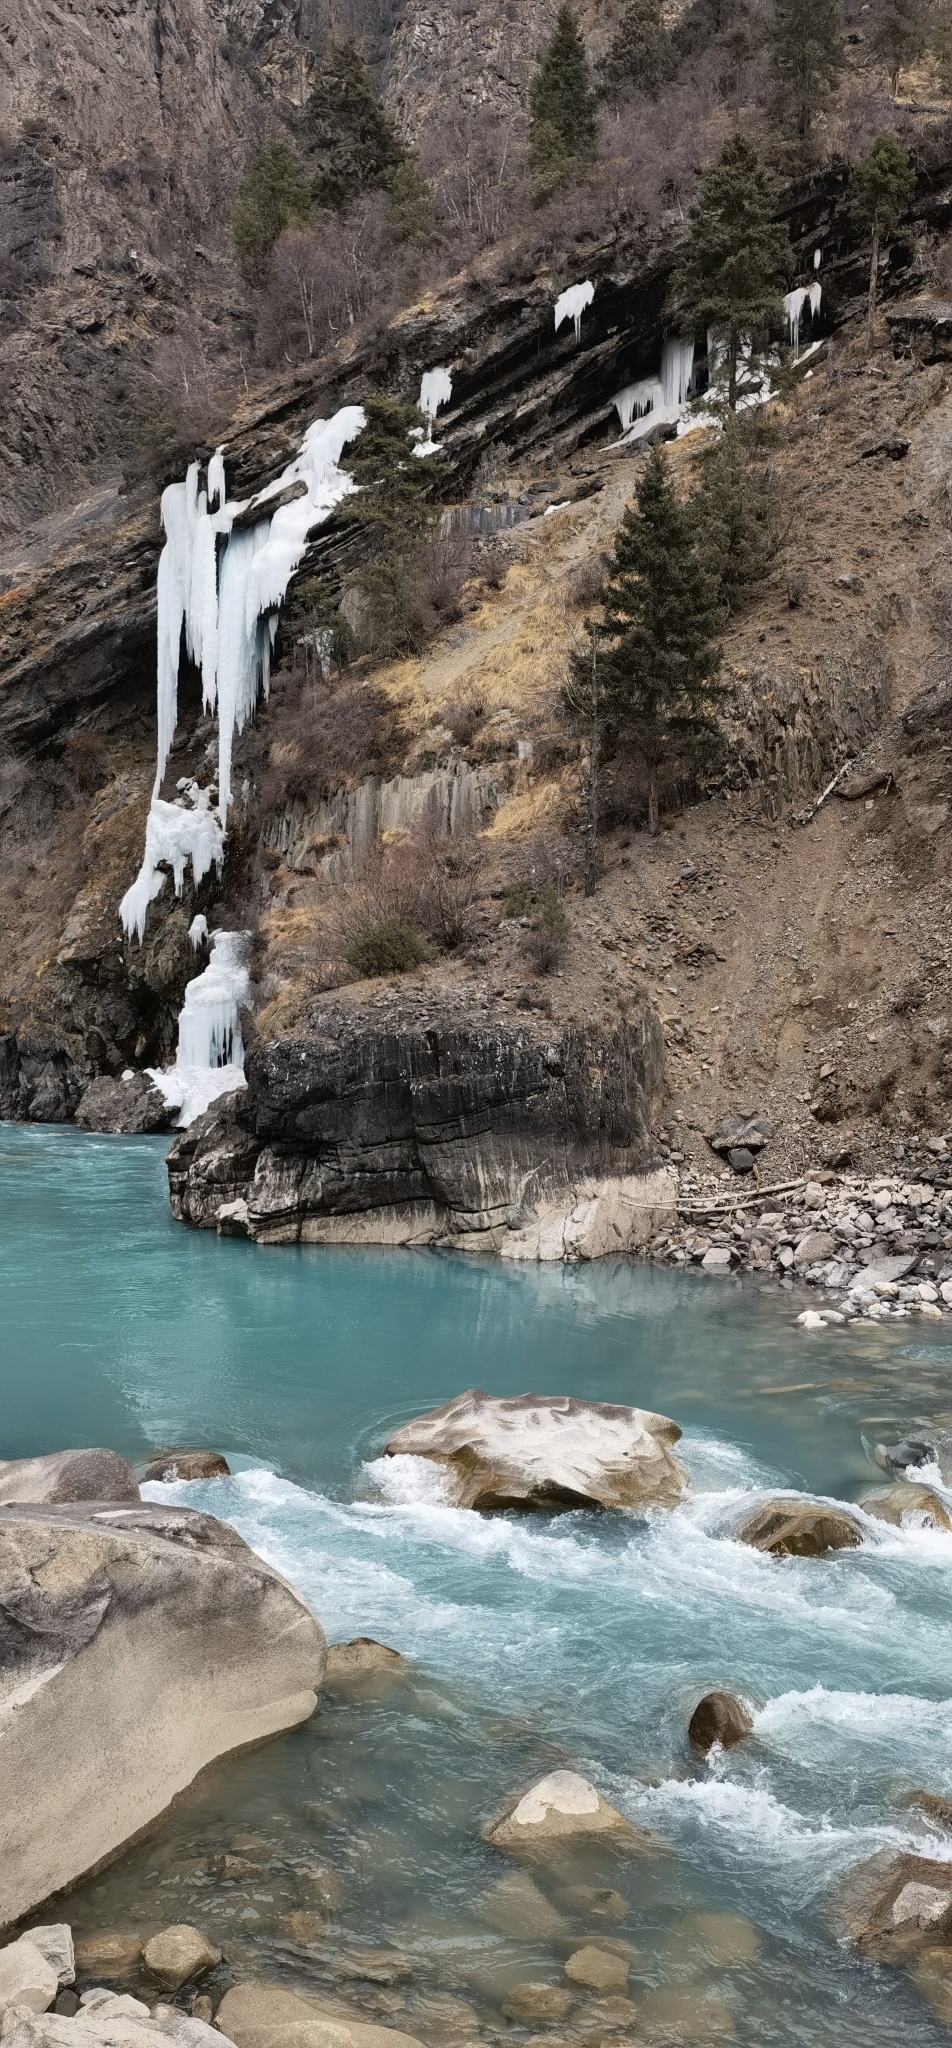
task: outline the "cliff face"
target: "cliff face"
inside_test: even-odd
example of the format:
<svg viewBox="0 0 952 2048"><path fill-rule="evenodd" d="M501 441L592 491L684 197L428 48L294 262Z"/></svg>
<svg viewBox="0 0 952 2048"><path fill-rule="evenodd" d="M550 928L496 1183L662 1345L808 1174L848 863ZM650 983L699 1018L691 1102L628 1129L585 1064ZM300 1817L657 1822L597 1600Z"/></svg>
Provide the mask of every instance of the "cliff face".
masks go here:
<svg viewBox="0 0 952 2048"><path fill-rule="evenodd" d="M649 1125L665 1062L657 1013L648 1004L613 1032L568 1029L547 1038L527 1029L473 1030L444 1023L425 1030L390 1031L326 1014L306 1039L268 1044L248 1061L248 1093L228 1098L176 1141L168 1158L173 1212L189 1224L251 1235L258 1242L379 1242L453 1245L516 1257L596 1256L626 1249L650 1235L666 1198Z"/></svg>

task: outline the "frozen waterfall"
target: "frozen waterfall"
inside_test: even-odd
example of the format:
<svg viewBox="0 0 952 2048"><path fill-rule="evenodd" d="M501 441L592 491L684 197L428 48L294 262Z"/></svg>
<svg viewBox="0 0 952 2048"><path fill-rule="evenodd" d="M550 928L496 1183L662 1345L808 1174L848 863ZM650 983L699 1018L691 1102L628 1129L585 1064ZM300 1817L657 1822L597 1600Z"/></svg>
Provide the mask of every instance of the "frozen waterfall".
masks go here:
<svg viewBox="0 0 952 2048"><path fill-rule="evenodd" d="M800 328L805 307L809 305L812 319L816 317L822 298L822 286L816 278L809 286L797 288L784 295L783 304L788 324L789 343L797 361L800 351ZM815 263L820 254L818 250L815 254Z"/></svg>
<svg viewBox="0 0 952 2048"><path fill-rule="evenodd" d="M694 359L694 341L671 336L663 342L660 370L658 375L641 379L627 386L617 394L613 402L619 416L622 435L637 438L636 421L650 418L649 425L678 422L689 397Z"/></svg>
<svg viewBox="0 0 952 2048"><path fill-rule="evenodd" d="M580 339L580 332L582 315L594 298L594 284L589 280L567 288L555 301L554 316L556 333L565 320L571 318L574 325L576 344Z"/></svg>
<svg viewBox="0 0 952 2048"><path fill-rule="evenodd" d="M205 1111L214 1100L245 1085L239 1008L249 1000L250 986L247 967L250 933L217 931L212 936L211 957L205 971L188 983L179 1022L179 1036L175 1065L169 1070L150 1069L150 1076L168 1104L178 1109L177 1125L183 1129Z"/></svg>
<svg viewBox="0 0 952 2048"><path fill-rule="evenodd" d="M422 375L418 407L430 423L430 432L426 435L420 429L414 430L414 456L422 458L439 453L442 445L435 441L432 430L437 411L451 401L453 388L451 374L446 367L438 366Z"/></svg>

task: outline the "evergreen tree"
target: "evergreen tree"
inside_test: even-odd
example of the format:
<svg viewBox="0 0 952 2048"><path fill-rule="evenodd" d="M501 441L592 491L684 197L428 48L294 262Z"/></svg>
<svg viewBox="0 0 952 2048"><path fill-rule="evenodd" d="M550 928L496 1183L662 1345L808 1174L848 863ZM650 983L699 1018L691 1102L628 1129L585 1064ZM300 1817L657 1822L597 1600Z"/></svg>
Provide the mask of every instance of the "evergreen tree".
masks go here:
<svg viewBox="0 0 952 2048"><path fill-rule="evenodd" d="M649 831L657 832L659 820L659 778L665 762L680 762L718 734L714 714L720 650L716 643L718 616L715 588L700 556L690 510L678 502L660 446L649 454L638 486L635 504L627 508L608 567L601 621L590 631L597 650L596 685L603 694L604 720L611 735L641 758L647 775ZM578 689L590 688L593 660L591 649L573 662L573 681Z"/></svg>
<svg viewBox="0 0 952 2048"><path fill-rule="evenodd" d="M742 387L751 390L762 380L764 358L773 339L782 331L782 288L789 248L786 229L776 221L769 189L753 148L741 136L731 137L705 179L690 210L688 235L674 256L668 308L687 336L707 332L726 363L726 409L735 413Z"/></svg>
<svg viewBox="0 0 952 2048"><path fill-rule="evenodd" d="M529 156L534 190L539 197L580 179L594 159L597 140L596 101L586 51L572 10L563 0L552 36L530 86Z"/></svg>
<svg viewBox="0 0 952 2048"><path fill-rule="evenodd" d="M871 42L875 51L885 65L891 92L895 96L901 70L922 56L927 42L926 14L923 0L876 0L873 15Z"/></svg>
<svg viewBox="0 0 952 2048"><path fill-rule="evenodd" d="M655 99L673 79L677 68L677 57L674 42L663 24L660 0L627 0L617 32L607 53L598 66L601 88L607 97L632 89Z"/></svg>
<svg viewBox="0 0 952 2048"><path fill-rule="evenodd" d="M390 241L399 246L425 248L436 239L437 229L429 187L413 159L408 157L396 168L390 189L390 202L387 214L387 234Z"/></svg>
<svg viewBox="0 0 952 2048"><path fill-rule="evenodd" d="M775 0L774 19L768 38L772 100L775 113L782 130L793 135L804 152L809 154L815 119L835 87L843 64L842 38L836 0Z"/></svg>
<svg viewBox="0 0 952 2048"><path fill-rule="evenodd" d="M748 436L735 415L727 415L722 431L701 457L702 483L690 502L699 555L716 589L724 614L733 614L744 591L758 585L783 544L784 532L778 501L753 472Z"/></svg>
<svg viewBox="0 0 952 2048"><path fill-rule="evenodd" d="M243 271L253 281L259 281L265 263L280 235L287 227L303 227L313 214L314 202L311 181L304 163L296 150L284 141L271 141L257 153L240 188L233 218L233 231L236 248Z"/></svg>
<svg viewBox="0 0 952 2048"><path fill-rule="evenodd" d="M367 420L347 464L360 491L346 501L347 516L365 529L364 566L347 580L356 593L363 613L363 634L377 653L420 652L429 628L429 614L419 572L424 553L438 525L442 509L434 488L443 471L438 460L415 457L412 440L426 431L426 423L418 408L377 393L362 402Z"/></svg>
<svg viewBox="0 0 952 2048"><path fill-rule="evenodd" d="M911 160L891 131L885 131L874 142L857 167L855 174L855 214L869 231L871 238L871 259L865 343L867 355L871 352L877 296L879 251L881 240L892 235L911 205L915 194L915 170Z"/></svg>
<svg viewBox="0 0 952 2048"><path fill-rule="evenodd" d="M304 128L308 149L316 164L314 194L318 204L340 212L364 191L391 190L398 169L408 155L370 82L362 52L353 36L334 41L322 66L306 110Z"/></svg>

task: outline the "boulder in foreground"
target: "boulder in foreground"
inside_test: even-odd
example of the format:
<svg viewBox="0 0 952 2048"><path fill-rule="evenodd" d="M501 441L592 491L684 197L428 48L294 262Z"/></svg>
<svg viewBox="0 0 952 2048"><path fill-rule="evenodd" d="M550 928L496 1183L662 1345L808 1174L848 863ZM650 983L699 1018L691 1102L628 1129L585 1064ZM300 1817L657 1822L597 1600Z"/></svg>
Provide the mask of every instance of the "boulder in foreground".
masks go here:
<svg viewBox="0 0 952 2048"><path fill-rule="evenodd" d="M102 1448L68 1450L37 1458L0 1462L0 1503L63 1504L88 1501L139 1501L139 1488L133 1468L116 1452Z"/></svg>
<svg viewBox="0 0 952 2048"><path fill-rule="evenodd" d="M72 2017L50 2011L23 2021L3 2038L13 2048L166 2048L167 2042L178 2044L178 2048L222 2048L222 2035L201 2020L169 2006L159 2007L151 2018L148 2006L134 1997L98 1989L86 1994L79 2010Z"/></svg>
<svg viewBox="0 0 952 2048"><path fill-rule="evenodd" d="M761 1504L740 1526L737 1533L741 1541L758 1550L778 1558L817 1558L831 1551L858 1547L863 1541L862 1525L844 1510L819 1502L790 1498L770 1500Z"/></svg>
<svg viewBox="0 0 952 2048"><path fill-rule="evenodd" d="M871 1961L905 1962L941 1941L952 1929L952 1864L912 1854L893 1855L886 1850L851 1871L842 1884L837 1898L837 1915L841 1929Z"/></svg>
<svg viewBox="0 0 952 2048"><path fill-rule="evenodd" d="M0 1506L0 1783L18 1788L16 1800L6 1803L0 1878L0 1926L14 1921L106 1859L154 1820L202 1769L217 1758L305 1721L313 1710L326 1663L323 1632L301 1597L228 1526L195 1510L136 1503Z"/></svg>
<svg viewBox="0 0 952 2048"><path fill-rule="evenodd" d="M640 1837L630 1823L601 1797L596 1788L577 1773L562 1769L551 1773L518 1799L486 1830L486 1838L494 1847L516 1854L542 1852L567 1840L610 1835L646 1843L652 1839L647 1836Z"/></svg>
<svg viewBox="0 0 952 2048"><path fill-rule="evenodd" d="M561 1396L493 1397L473 1388L398 1429L385 1444L385 1455L412 1455L430 1459L445 1467L450 1501L454 1506L483 1510L672 1507L678 1503L688 1481L670 1451L682 1434L677 1423L640 1409Z"/></svg>
<svg viewBox="0 0 952 2048"><path fill-rule="evenodd" d="M227 1992L216 2014L216 2026L236 2048L422 2048L415 2038L402 2032L350 2019L335 2009L334 2003L269 1984L251 1982L243 1984Z"/></svg>

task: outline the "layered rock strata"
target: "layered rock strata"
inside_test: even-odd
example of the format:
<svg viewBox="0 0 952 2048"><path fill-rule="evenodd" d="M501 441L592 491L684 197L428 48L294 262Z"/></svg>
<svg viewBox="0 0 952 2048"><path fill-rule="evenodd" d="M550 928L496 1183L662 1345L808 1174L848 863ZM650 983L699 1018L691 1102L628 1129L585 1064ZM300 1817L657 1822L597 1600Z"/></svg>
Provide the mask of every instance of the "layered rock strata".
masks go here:
<svg viewBox="0 0 952 2048"><path fill-rule="evenodd" d="M440 1244L528 1259L561 1260L627 1252L645 1243L669 1214L669 1176L658 1170L649 1119L663 1071L663 1043L656 1014L646 1003L635 1023L621 1022L613 1034L571 1027L548 1041L528 1031L462 1029L458 1025L384 1031L340 1017L320 1019L312 1037L267 1045L248 1060L248 1090L219 1104L175 1141L168 1159L173 1214L191 1225L251 1235L257 1242Z"/></svg>

